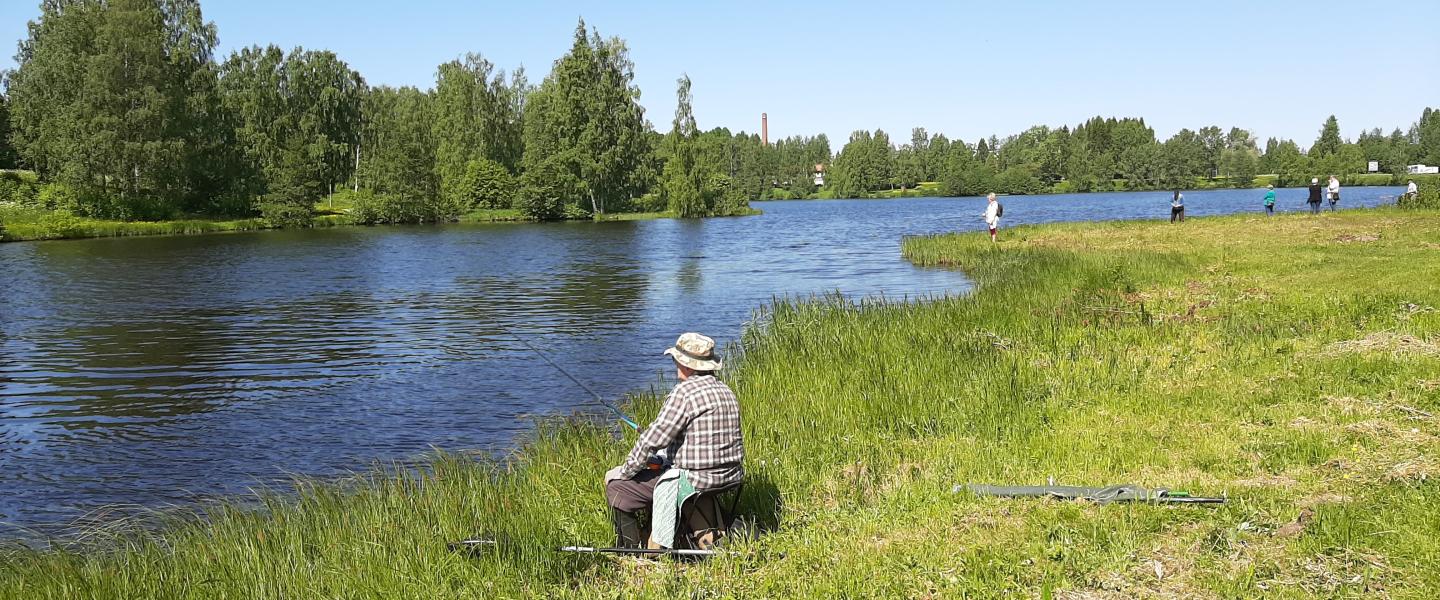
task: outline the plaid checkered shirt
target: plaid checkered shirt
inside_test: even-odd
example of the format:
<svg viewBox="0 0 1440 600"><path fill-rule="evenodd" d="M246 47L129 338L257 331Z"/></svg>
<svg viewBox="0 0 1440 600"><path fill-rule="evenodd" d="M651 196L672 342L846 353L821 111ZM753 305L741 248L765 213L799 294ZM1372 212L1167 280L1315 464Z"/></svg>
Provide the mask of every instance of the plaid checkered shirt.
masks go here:
<svg viewBox="0 0 1440 600"><path fill-rule="evenodd" d="M737 398L728 386L714 376L693 376L679 383L667 398L655 420L642 434L622 466L622 476L632 478L645 468L647 458L666 447L673 466L687 471L690 482L699 490L711 489L739 481L743 478L743 457L744 451Z"/></svg>

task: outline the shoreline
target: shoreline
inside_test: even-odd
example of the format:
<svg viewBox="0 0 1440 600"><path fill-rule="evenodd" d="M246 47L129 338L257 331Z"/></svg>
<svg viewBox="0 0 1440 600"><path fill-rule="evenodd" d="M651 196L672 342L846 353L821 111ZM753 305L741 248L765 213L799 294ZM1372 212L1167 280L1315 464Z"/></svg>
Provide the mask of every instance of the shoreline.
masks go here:
<svg viewBox="0 0 1440 600"><path fill-rule="evenodd" d="M0 243L173 235L199 235L280 229L259 218L231 219L182 219L166 221L113 221L79 217L60 212L26 208L11 205L10 210L32 213L26 221L6 223L0 218ZM926 198L974 199L983 196L942 196L928 193L937 190L935 182L924 182L921 187L901 195L898 190L873 193L861 198L821 197L813 194L808 198L752 200L757 203L789 201L878 200ZM453 224L535 223L543 222L524 217L512 209L478 209L460 216ZM316 203L317 211L310 228L320 228L381 225L362 225L349 222L344 209L335 210L323 200ZM608 213L601 218L563 219L555 222L614 222L676 218L672 212ZM1055 191L1039 194L1007 194L1000 197L1039 197L1059 195L1086 195L1090 194L1164 192L1160 189L1066 192ZM1189 188L1185 190L1202 191L1237 189L1263 189L1263 185L1255 188L1220 186ZM1347 184L1347 187L1397 187L1392 183ZM710 217L753 216L763 214L761 209L752 207L745 214ZM1415 176L1421 182L1436 176Z"/></svg>
<svg viewBox="0 0 1440 600"><path fill-rule="evenodd" d="M779 304L763 309L769 328L746 327L729 379L744 407L748 474L742 508L766 535L737 544L737 555L684 566L663 562L644 568L604 559L557 556L549 546L610 539L598 478L634 440L590 419L549 419L502 462L441 454L419 468L371 472L354 483L305 482L289 497L261 497L261 510L217 507L158 531L108 538L109 550L7 551L0 598L61 598L83 589L90 597L433 595L598 597L725 593L741 596L1071 594L1249 596L1290 589L1302 594L1422 593L1440 584L1440 463L1434 455L1440 424L1398 407L1435 415L1440 371L1440 292L1413 275L1440 266L1440 212L1390 208L1345 210L1317 221L1303 215L1203 217L1177 227L1152 221L1058 223L1010 228L997 247L977 232L905 239L902 252L914 264L960 267L978 286L966 296L909 304L831 300ZM1213 509L980 499L947 492L958 481L1041 483L1048 476L1073 484L1137 483L1232 497L1232 503ZM511 548L478 557L452 554L444 542L483 534L512 540ZM639 393L628 404L641 423L654 418L660 398ZM1234 240L1234 225L1243 220L1251 235Z"/></svg>
<svg viewBox="0 0 1440 600"><path fill-rule="evenodd" d="M815 194L802 198L771 198L752 200L752 202L807 201L816 200L884 200L914 198L983 198L985 195L946 196L935 193L919 193L922 192L938 192L938 182L922 182L920 187L904 190L903 195L899 189L875 191L860 197L843 197ZM1001 197L1036 197L1058 195L1078 195L1120 193L1171 192L1174 188L1145 187L1136 189L1120 189L1079 191L1054 189L1038 193L996 194ZM1223 183L1205 184L1180 188L1182 192L1200 191L1247 190L1263 190L1267 184L1272 184L1277 176L1270 175L1257 177L1254 185L1250 187L1229 185ZM1371 182L1342 184L1343 187L1404 187L1406 183L1383 182ZM1440 177L1433 175L1406 176L1420 182L1430 179L1440 182ZM1277 186L1276 189L1304 189L1303 186Z"/></svg>
<svg viewBox="0 0 1440 600"><path fill-rule="evenodd" d="M185 235L203 235L288 229L271 225L262 218L232 219L182 219L166 221L114 221L78 217L57 211L39 211L24 209L30 212L46 212L37 221L13 223L0 222L0 243ZM492 209L470 212L453 222L429 224L434 225L534 223L551 222L618 222L677 218L671 212L624 213L608 213L599 218L584 218L541 221L520 216L517 211ZM340 227L381 227L385 226L352 223L344 212L318 211L310 227L298 229L316 229ZM704 218L719 218L761 215L763 211L753 208L741 215L720 215Z"/></svg>

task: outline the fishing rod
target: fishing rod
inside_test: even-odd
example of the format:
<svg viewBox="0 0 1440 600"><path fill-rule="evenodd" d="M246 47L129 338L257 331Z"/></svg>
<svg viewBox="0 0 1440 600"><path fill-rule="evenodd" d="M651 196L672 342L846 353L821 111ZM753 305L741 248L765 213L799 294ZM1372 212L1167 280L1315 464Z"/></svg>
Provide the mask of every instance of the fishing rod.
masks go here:
<svg viewBox="0 0 1440 600"><path fill-rule="evenodd" d="M724 553L718 550L704 549L657 548L594 547L585 546L561 546L553 549L558 552L584 554L610 554L659 556L663 555L693 557L712 557ZM496 547L500 544L494 539L467 539L449 544L450 551L456 551L465 550L477 553L487 547Z"/></svg>
<svg viewBox="0 0 1440 600"><path fill-rule="evenodd" d="M1124 484L1105 487L1089 487L1054 485L1036 486L996 486L977 484L958 484L952 487L952 494L966 490L978 496L987 496L1017 498L1047 498L1065 500L1081 500L1104 504L1116 502L1163 504L1225 504L1228 497L1208 497L1192 496L1188 492L1163 488L1151 489L1129 484Z"/></svg>
<svg viewBox="0 0 1440 600"><path fill-rule="evenodd" d="M612 554L653 555L665 555L706 557L717 556L721 552L714 550L692 549L660 548L656 549L646 548L629 548L607 547L602 548L579 546L565 546L555 549L560 552L577 553Z"/></svg>
<svg viewBox="0 0 1440 600"><path fill-rule="evenodd" d="M616 406L605 400L595 391L575 377L538 349L519 336L500 326L502 331L538 355L546 362L592 396L597 402L611 411L624 423L636 431L640 431L640 427L637 422L630 418Z"/></svg>

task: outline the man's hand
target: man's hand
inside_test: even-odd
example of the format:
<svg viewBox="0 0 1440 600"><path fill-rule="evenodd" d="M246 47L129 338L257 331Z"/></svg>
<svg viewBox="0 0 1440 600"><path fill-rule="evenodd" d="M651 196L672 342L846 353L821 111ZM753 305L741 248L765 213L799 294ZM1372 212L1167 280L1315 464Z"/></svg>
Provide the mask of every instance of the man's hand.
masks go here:
<svg viewBox="0 0 1440 600"><path fill-rule="evenodd" d="M604 481L607 485L610 481L617 480L621 480L625 479L622 474L623 470L623 465L612 468L606 472L604 477Z"/></svg>

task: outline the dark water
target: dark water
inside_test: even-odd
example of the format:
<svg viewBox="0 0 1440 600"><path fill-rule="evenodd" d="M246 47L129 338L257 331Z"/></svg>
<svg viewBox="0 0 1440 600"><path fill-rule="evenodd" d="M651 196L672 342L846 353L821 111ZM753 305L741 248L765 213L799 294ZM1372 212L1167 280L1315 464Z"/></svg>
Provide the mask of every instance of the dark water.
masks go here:
<svg viewBox="0 0 1440 600"><path fill-rule="evenodd" d="M595 411L585 394L512 337L521 335L608 398L657 384L670 363L660 353L681 331L698 330L729 343L756 309L776 297L834 292L906 299L964 292L969 286L960 272L912 267L899 257L900 236L980 227L981 198L763 203L764 216L697 221L366 228L0 245L0 522L11 527L0 535L68 522L97 507L114 504L152 506L235 492L293 474L329 475L438 448L503 450L540 415ZM1167 216L1169 195L1136 193L1007 198L1004 224ZM1187 193L1191 216L1257 209L1261 191ZM1373 205L1393 199L1397 188L1346 189L1344 206ZM1297 209L1304 191L1281 190L1282 208Z"/></svg>

